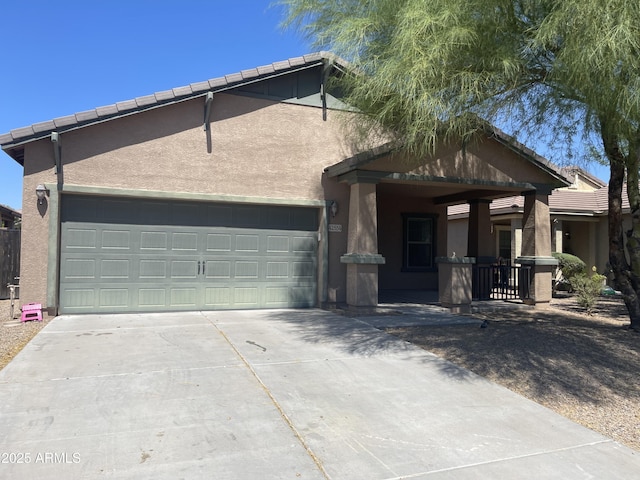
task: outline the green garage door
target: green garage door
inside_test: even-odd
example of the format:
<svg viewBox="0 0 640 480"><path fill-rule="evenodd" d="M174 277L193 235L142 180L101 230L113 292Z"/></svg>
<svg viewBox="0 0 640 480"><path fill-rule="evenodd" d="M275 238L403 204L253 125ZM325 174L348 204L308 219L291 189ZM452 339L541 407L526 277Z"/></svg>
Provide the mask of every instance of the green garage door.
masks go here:
<svg viewBox="0 0 640 480"><path fill-rule="evenodd" d="M61 224L60 313L122 312L310 307L315 305L317 296L317 244L318 210L313 208L189 202L176 202L69 195L65 195L62 201Z"/></svg>

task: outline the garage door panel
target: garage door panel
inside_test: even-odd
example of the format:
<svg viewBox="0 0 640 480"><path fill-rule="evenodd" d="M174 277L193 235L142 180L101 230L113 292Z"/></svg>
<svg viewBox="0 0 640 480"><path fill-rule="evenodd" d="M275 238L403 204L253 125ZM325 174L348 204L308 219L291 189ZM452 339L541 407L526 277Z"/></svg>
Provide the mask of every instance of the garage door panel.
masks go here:
<svg viewBox="0 0 640 480"><path fill-rule="evenodd" d="M141 309L146 310L150 309L155 310L161 309L166 307L166 290L163 288L138 288L137 304Z"/></svg>
<svg viewBox="0 0 640 480"><path fill-rule="evenodd" d="M139 203L140 217L147 220L146 225L167 225L167 213L170 212L171 206L170 202L156 201L140 201Z"/></svg>
<svg viewBox="0 0 640 480"><path fill-rule="evenodd" d="M64 276L62 278L68 281L88 280L92 280L96 278L96 260L89 258L76 258L74 257L70 258L66 257L62 259Z"/></svg>
<svg viewBox="0 0 640 480"><path fill-rule="evenodd" d="M118 279L123 279L128 280L130 277L130 267L131 261L128 259L102 259L100 263L100 278L109 280Z"/></svg>
<svg viewBox="0 0 640 480"><path fill-rule="evenodd" d="M221 286L219 287L205 287L205 306L211 307L224 308L230 308L232 305L232 289L229 287Z"/></svg>
<svg viewBox="0 0 640 480"><path fill-rule="evenodd" d="M99 304L101 308L112 308L129 309L129 298L130 290L127 288L101 288L99 293L100 295L100 302Z"/></svg>
<svg viewBox="0 0 640 480"><path fill-rule="evenodd" d="M168 248L168 232L144 231L140 231L140 251L166 251Z"/></svg>
<svg viewBox="0 0 640 480"><path fill-rule="evenodd" d="M314 252L317 247L317 243L316 239L308 236L303 237L301 236L297 236L292 238L292 251L295 252L307 253Z"/></svg>
<svg viewBox="0 0 640 480"><path fill-rule="evenodd" d="M97 246L98 231L94 228L70 228L67 232L65 245L69 250L78 249L95 249Z"/></svg>
<svg viewBox="0 0 640 480"><path fill-rule="evenodd" d="M77 313L131 311L157 311L205 309L272 308L314 306L317 298L317 210L294 207L258 206L181 202L125 200L96 202L94 197L62 197L62 231L60 277L60 312ZM111 207L115 212L102 212ZM106 219L121 223L101 222Z"/></svg>
<svg viewBox="0 0 640 480"><path fill-rule="evenodd" d="M101 247L104 249L131 250L130 240L131 232L124 230L117 230L103 229L101 235Z"/></svg>
<svg viewBox="0 0 640 480"><path fill-rule="evenodd" d="M259 253L259 248L260 240L258 235L256 234L249 235L245 234L235 234L235 251L244 253L246 252L250 252Z"/></svg>
<svg viewBox="0 0 640 480"><path fill-rule="evenodd" d="M234 225L241 228L259 228L264 209L258 206L241 206L243 205L234 207L232 220Z"/></svg>
<svg viewBox="0 0 640 480"><path fill-rule="evenodd" d="M233 208L228 205L209 205L206 207L207 221L207 225L214 227L230 227L233 223Z"/></svg>
<svg viewBox="0 0 640 480"><path fill-rule="evenodd" d="M230 280L231 278L232 262L229 260L207 260L205 263L205 274L207 279L226 280Z"/></svg>
<svg viewBox="0 0 640 480"><path fill-rule="evenodd" d="M207 252L231 252L232 239L232 235L225 233L213 234L209 233L211 234L207 234L206 247Z"/></svg>
<svg viewBox="0 0 640 480"><path fill-rule="evenodd" d="M175 307L179 306L184 307L191 307L195 308L197 305L197 289L194 287L185 287L181 288L175 287L170 288L170 306Z"/></svg>
<svg viewBox="0 0 640 480"><path fill-rule="evenodd" d="M289 262L284 261L269 261L266 265L266 278L270 280L279 279L285 279L289 278Z"/></svg>
<svg viewBox="0 0 640 480"><path fill-rule="evenodd" d="M237 286L232 288L232 295L233 303L236 308L259 308L259 288L256 286Z"/></svg>
<svg viewBox="0 0 640 480"><path fill-rule="evenodd" d="M267 235L267 244L266 251L268 254L275 253L289 253L290 251L291 240L289 236L281 235Z"/></svg>
<svg viewBox="0 0 640 480"><path fill-rule="evenodd" d="M234 261L234 278L239 280L244 279L248 279L253 280L258 279L259 267L259 263L257 260L249 261Z"/></svg>
<svg viewBox="0 0 640 480"><path fill-rule="evenodd" d="M302 279L308 279L310 280L314 278L316 273L316 268L315 263L308 261L296 261L292 263L292 277L299 280Z"/></svg>
<svg viewBox="0 0 640 480"><path fill-rule="evenodd" d="M95 305L95 290L91 288L75 288L71 287L66 289L61 292L61 305L65 305L65 312L84 312L88 309L93 309Z"/></svg>
<svg viewBox="0 0 640 480"><path fill-rule="evenodd" d="M175 260L171 261L170 278L171 280L186 279L195 280L198 275L198 263L195 259L193 260Z"/></svg>
<svg viewBox="0 0 640 480"><path fill-rule="evenodd" d="M138 278L141 280L159 280L167 278L168 266L168 260L142 259L139 262L139 274Z"/></svg>
<svg viewBox="0 0 640 480"><path fill-rule="evenodd" d="M175 252L178 251L198 252L198 232L182 232L180 233L173 233L171 237L171 250Z"/></svg>

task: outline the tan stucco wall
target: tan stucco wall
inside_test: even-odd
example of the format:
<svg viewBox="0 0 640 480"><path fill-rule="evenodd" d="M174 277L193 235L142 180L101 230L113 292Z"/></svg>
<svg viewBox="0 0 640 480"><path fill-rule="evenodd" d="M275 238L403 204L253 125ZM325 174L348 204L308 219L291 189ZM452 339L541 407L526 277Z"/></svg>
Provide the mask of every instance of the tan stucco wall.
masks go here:
<svg viewBox="0 0 640 480"><path fill-rule="evenodd" d="M410 161L396 155L382 158L369 163L363 168L367 170L392 171L398 171L398 165L404 166L403 171L415 174L442 177L470 179L483 181L509 183L515 182L528 183L549 183L551 178L535 165L519 156L493 139L485 138L468 145L464 150L458 147L452 147L438 151L433 157L416 168L416 160Z"/></svg>
<svg viewBox="0 0 640 480"><path fill-rule="evenodd" d="M349 154L342 145L339 125L330 118L324 123L319 109L232 95L221 94L214 97L211 126L211 154L207 150L207 136L202 126L204 102L199 99L106 123L65 135L63 139L63 157L66 163L65 182L84 185L104 185L126 188L239 195L314 199L323 198L321 183L322 169Z"/></svg>
<svg viewBox="0 0 640 480"><path fill-rule="evenodd" d="M20 304L41 303L43 307L47 307L46 294L46 288L49 241L49 216L56 203L49 197L44 199L42 206L38 204L35 191L38 184L54 184L58 181L55 174L53 152L51 143L49 140L26 145L25 153L23 189L21 251Z"/></svg>
<svg viewBox="0 0 640 480"><path fill-rule="evenodd" d="M463 257L467 255L468 222L466 218L464 219L449 220L447 227L448 228L446 256L451 256L455 253L456 257Z"/></svg>
<svg viewBox="0 0 640 480"><path fill-rule="evenodd" d="M304 200L338 200L342 207L337 220L346 223L345 211L348 205L348 187L330 179L323 179L323 169L353 154L343 141L341 124L331 112L324 122L321 109L220 93L214 97L211 124L210 146L203 126L204 99L196 99L61 134L64 184L125 189L241 196L261 198ZM35 194L36 184L55 183L59 180L54 173L54 155L51 141L47 138L25 146L21 299L22 303L37 302L46 305L49 211L47 203L38 209ZM339 268L332 268L329 289L344 296L344 275ZM329 238L330 257L336 251L346 250L346 227L343 233L332 234Z"/></svg>

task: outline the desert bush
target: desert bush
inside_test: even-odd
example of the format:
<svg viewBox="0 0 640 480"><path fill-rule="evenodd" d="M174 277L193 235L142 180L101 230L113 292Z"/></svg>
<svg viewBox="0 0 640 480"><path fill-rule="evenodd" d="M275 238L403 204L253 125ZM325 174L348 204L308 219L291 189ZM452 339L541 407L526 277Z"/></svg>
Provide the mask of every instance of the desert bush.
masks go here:
<svg viewBox="0 0 640 480"><path fill-rule="evenodd" d="M595 266L593 266L591 275L584 273L578 273L571 278L571 285L576 295L577 304L585 309L588 314L592 314L594 308L600 296L606 277L603 275L597 273Z"/></svg>

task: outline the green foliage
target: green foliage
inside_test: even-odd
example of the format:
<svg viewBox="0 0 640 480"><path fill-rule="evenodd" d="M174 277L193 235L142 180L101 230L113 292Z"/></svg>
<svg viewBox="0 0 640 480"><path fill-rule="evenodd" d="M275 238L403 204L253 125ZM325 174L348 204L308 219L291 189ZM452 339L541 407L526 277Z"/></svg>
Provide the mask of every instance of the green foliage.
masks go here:
<svg viewBox="0 0 640 480"><path fill-rule="evenodd" d="M558 266L562 271L564 278L569 281L575 276L581 274L586 274L586 264L578 257L572 254L555 252L551 255L558 260Z"/></svg>
<svg viewBox="0 0 640 480"><path fill-rule="evenodd" d="M549 125L546 120L571 116L582 121L588 130L599 131L603 117L609 127L627 138L634 134L640 114L640 101L638 97L640 56L640 3L621 0L280 0L288 14L285 25L297 27L320 48L325 48L352 62L354 69L365 74L344 77L348 82L349 102L390 131L403 147L416 153L432 152L439 143L471 136L481 123L478 117L493 122L506 116L521 129L554 128L558 137L573 135L575 130L562 121Z"/></svg>
<svg viewBox="0 0 640 480"><path fill-rule="evenodd" d="M578 304L585 309L588 314L591 314L601 294L606 277L596 272L593 266L593 275L588 275L585 273L580 273L572 277L571 284L575 292Z"/></svg>

